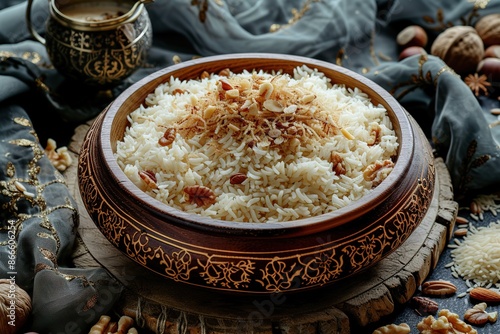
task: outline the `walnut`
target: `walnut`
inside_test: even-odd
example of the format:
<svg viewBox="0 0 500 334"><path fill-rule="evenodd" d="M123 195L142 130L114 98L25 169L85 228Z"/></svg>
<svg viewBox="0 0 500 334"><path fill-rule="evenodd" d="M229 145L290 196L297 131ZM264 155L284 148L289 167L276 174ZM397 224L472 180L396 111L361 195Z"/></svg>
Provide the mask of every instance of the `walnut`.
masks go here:
<svg viewBox="0 0 500 334"><path fill-rule="evenodd" d="M486 312L487 303L483 302L478 304L477 304L472 308L467 310L464 315L464 320L468 323L475 325L480 326L484 325L489 322L493 323L497 321L498 315L498 311L490 312Z"/></svg>
<svg viewBox="0 0 500 334"><path fill-rule="evenodd" d="M137 334L138 332L134 327L134 321L131 317L127 316L121 316L117 322L112 321L111 317L106 315L102 315L96 324L90 329L89 334Z"/></svg>
<svg viewBox="0 0 500 334"><path fill-rule="evenodd" d="M481 38L485 46L488 46L500 44L500 16L499 12L494 14L490 14L483 17L476 22L475 28L478 34Z"/></svg>
<svg viewBox="0 0 500 334"><path fill-rule="evenodd" d="M16 284L14 280L6 279L0 279L0 333L5 334L13 334L17 332L17 329L22 328L26 321L32 309L31 299L27 292L22 289Z"/></svg>
<svg viewBox="0 0 500 334"><path fill-rule="evenodd" d="M401 323L400 325L392 324L380 327L375 330L374 330L372 334L409 334L410 332L410 327L405 323Z"/></svg>
<svg viewBox="0 0 500 334"><path fill-rule="evenodd" d="M438 312L438 318L435 318L431 315L430 315L422 320L417 324L417 328L421 334L446 334L450 333L473 334L477 334L476 330L459 318L458 314L452 312L447 309L443 309Z"/></svg>
<svg viewBox="0 0 500 334"><path fill-rule="evenodd" d="M443 317L443 316L447 318L449 322L452 326L456 333L456 331L457 331L468 334L477 334L477 331L471 327L471 326L460 319L459 315L450 311L446 309L442 309L444 310L439 311L438 316Z"/></svg>
<svg viewBox="0 0 500 334"><path fill-rule="evenodd" d="M477 66L484 56L484 44L474 28L469 26L455 26L447 29L437 36L431 47L431 54L440 58L455 71L460 74L472 73L476 71Z"/></svg>
<svg viewBox="0 0 500 334"><path fill-rule="evenodd" d="M378 186L387 176L393 169L394 163L390 160L385 160L383 161L377 161L374 163L367 166L363 172L363 176L366 181L371 181L373 186L374 187Z"/></svg>
<svg viewBox="0 0 500 334"><path fill-rule="evenodd" d="M443 316L436 319L431 315L429 315L417 324L417 328L421 334L435 334L448 333L448 331L452 329L452 327L447 318Z"/></svg>
<svg viewBox="0 0 500 334"><path fill-rule="evenodd" d="M45 152L52 164L56 169L62 172L66 170L72 163L72 159L66 146L58 148L55 140L49 138L47 141L47 144L45 148Z"/></svg>

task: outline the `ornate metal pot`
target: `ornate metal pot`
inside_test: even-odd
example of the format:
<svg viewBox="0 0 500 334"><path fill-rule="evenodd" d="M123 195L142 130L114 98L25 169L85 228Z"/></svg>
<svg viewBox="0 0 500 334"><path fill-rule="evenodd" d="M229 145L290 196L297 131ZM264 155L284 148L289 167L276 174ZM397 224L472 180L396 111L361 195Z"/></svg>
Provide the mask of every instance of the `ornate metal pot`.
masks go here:
<svg viewBox="0 0 500 334"><path fill-rule="evenodd" d="M31 9L33 0L28 0L26 17L29 31L40 43L45 45L53 66L66 77L91 86L114 86L129 76L144 63L148 51L152 42L152 29L150 20L144 4L152 0L49 0L50 16L46 23L45 38L41 36L34 30L31 20Z"/></svg>

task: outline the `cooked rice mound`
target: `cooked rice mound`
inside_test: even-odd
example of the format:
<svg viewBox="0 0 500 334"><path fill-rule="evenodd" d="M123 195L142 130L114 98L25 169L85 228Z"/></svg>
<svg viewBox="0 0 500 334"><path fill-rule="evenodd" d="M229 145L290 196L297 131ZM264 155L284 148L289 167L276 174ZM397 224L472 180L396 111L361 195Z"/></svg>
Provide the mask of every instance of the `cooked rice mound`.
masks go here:
<svg viewBox="0 0 500 334"><path fill-rule="evenodd" d="M174 77L159 86L146 99L145 103L128 116L130 125L125 132L123 140L118 142L115 156L120 166L133 183L154 198L176 209L217 219L240 222L284 222L327 213L343 207L361 198L383 181L392 170L399 142L385 108L373 105L367 95L359 90L332 83L322 72L303 66L295 68L293 75L278 72L246 71L236 74L228 70L215 74L203 73L200 78L182 81Z"/></svg>

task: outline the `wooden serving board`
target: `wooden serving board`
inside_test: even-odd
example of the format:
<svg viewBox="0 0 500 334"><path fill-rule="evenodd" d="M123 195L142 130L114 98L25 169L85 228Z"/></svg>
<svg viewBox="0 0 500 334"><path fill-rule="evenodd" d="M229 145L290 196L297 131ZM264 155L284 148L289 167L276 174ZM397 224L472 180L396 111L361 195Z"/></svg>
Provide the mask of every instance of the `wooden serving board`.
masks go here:
<svg viewBox="0 0 500 334"><path fill-rule="evenodd" d="M78 244L74 253L75 265L81 267L103 267L125 286L125 292L115 309L119 314L132 316L136 321L137 325L154 333L234 333L293 334L338 333L342 334L371 332L376 326L399 309L409 300L436 265L451 236L458 212L458 205L453 199L453 192L448 171L441 158L435 158L436 176L434 196L427 214L414 232L404 244L376 265L357 275L331 285L316 290L291 294L253 295L234 296L223 292L211 291L165 279L127 258L104 237L87 214L81 199L77 182L77 160L81 145L91 122L77 127L68 149L74 154L74 162L65 173L68 185L78 204L80 212L80 225L78 231Z"/></svg>

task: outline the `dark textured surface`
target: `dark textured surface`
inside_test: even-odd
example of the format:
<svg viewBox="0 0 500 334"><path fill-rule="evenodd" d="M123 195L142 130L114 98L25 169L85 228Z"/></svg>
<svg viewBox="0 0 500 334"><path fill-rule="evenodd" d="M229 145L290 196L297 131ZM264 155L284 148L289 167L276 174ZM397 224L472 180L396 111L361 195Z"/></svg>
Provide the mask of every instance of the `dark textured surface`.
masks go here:
<svg viewBox="0 0 500 334"><path fill-rule="evenodd" d="M451 252L451 248L447 247L442 254L436 268L432 271L427 280L449 280L457 286L457 293L453 296L441 298L430 298L438 303L440 309L447 309L454 313L458 314L462 320L466 310L478 303L471 300L468 293L463 297L456 297L460 294L467 291L468 287L463 279L453 277L451 268L446 268L446 265L452 262ZM399 324L404 322L408 324L412 330L412 333L418 333L417 327L417 323L428 315L419 315L412 307L408 306L396 313L395 318L389 319L387 323L394 323ZM476 227L483 226L488 226L490 223L499 221L500 217L495 217L491 212L484 212L484 219L476 221L469 216L469 210L461 208L459 215L468 219L470 223ZM473 327L481 334L496 334L500 333L500 321L493 324L487 324L482 327ZM498 305L488 305L486 311L491 312L495 311L500 312L500 306ZM421 295L420 288L415 295ZM454 244L453 237L449 244ZM367 333L371 333L370 329Z"/></svg>

